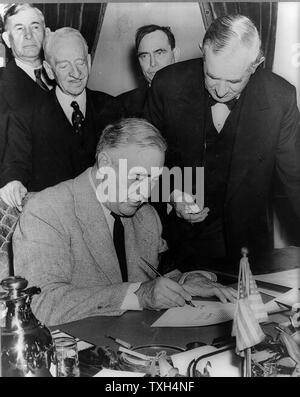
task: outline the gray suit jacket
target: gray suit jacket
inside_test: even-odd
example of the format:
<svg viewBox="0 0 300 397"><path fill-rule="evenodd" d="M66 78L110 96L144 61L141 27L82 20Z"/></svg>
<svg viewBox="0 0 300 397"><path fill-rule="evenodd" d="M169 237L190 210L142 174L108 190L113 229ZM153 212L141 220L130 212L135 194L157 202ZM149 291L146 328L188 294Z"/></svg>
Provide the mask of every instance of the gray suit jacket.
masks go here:
<svg viewBox="0 0 300 397"><path fill-rule="evenodd" d="M13 237L14 259L15 273L24 276L33 285L39 286L42 290L41 294L33 298L32 307L38 319L49 325L64 323L95 315L119 315L123 313L120 308L130 283L123 283L113 242L103 211L88 178L88 169L76 178L59 184L34 195L27 203L21 216ZM141 256L154 265L158 266L158 254L167 248L161 237L161 225L158 215L150 205L144 204L133 217L124 219L125 239L129 282L146 281L155 275L141 263Z"/></svg>

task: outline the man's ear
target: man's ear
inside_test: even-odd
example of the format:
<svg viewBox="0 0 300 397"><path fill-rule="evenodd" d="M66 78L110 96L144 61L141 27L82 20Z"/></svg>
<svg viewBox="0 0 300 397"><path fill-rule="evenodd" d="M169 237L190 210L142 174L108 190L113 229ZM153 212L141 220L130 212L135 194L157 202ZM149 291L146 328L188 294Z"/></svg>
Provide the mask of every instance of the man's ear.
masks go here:
<svg viewBox="0 0 300 397"><path fill-rule="evenodd" d="M265 57L263 55L256 63L251 66L251 74L255 74L254 73L260 64L264 62L265 61Z"/></svg>
<svg viewBox="0 0 300 397"><path fill-rule="evenodd" d="M173 50L175 62L179 62L178 61L180 57L180 49L179 47L175 47Z"/></svg>
<svg viewBox="0 0 300 397"><path fill-rule="evenodd" d="M48 76L50 80L55 80L55 76L52 69L50 65L47 61L44 60L43 63L44 69L45 69Z"/></svg>
<svg viewBox="0 0 300 397"><path fill-rule="evenodd" d="M100 152L97 157L97 168L96 178L102 181L107 178L107 167L112 167L112 160L108 153L104 151L105 152Z"/></svg>
<svg viewBox="0 0 300 397"><path fill-rule="evenodd" d="M204 58L204 51L203 47L199 44L198 46L199 46L200 53L200 57Z"/></svg>
<svg viewBox="0 0 300 397"><path fill-rule="evenodd" d="M88 54L87 56L88 68L88 72L90 75L91 67L91 54Z"/></svg>
<svg viewBox="0 0 300 397"><path fill-rule="evenodd" d="M109 154L105 151L101 151L98 155L97 160L98 168L103 167L111 166L112 164L112 160Z"/></svg>
<svg viewBox="0 0 300 397"><path fill-rule="evenodd" d="M6 31L2 33L2 37L4 41L8 48L11 48L11 46L8 31L7 33Z"/></svg>

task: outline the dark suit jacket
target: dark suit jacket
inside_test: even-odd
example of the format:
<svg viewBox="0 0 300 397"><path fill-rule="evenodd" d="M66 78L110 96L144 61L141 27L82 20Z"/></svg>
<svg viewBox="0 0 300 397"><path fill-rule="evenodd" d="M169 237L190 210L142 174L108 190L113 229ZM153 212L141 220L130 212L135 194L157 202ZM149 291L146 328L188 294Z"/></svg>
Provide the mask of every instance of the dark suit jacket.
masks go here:
<svg viewBox="0 0 300 397"><path fill-rule="evenodd" d="M2 68L0 80L0 95L1 101L6 102L9 108L13 110L19 110L24 106L25 106L31 101L35 101L35 97L38 95L48 94L43 90L20 68L16 64L14 60L8 62L7 67Z"/></svg>
<svg viewBox="0 0 300 397"><path fill-rule="evenodd" d="M247 246L252 254L259 254L272 246L272 226L270 221L268 207L272 178L275 170L280 179L297 215L300 217L300 143L299 112L297 108L295 88L281 77L265 70L258 70L250 79L243 93L240 114L236 129L236 136L232 154L230 170L224 207L224 218L226 239L228 251L235 260L240 257L241 246ZM174 64L158 72L153 80L146 107L146 117L161 130L167 139L169 147L167 162L169 166L200 166L202 162L205 109L204 103L205 91L201 58ZM194 227L185 222L188 228ZM197 244L197 235L193 243ZM181 247L188 250L190 247Z"/></svg>
<svg viewBox="0 0 300 397"><path fill-rule="evenodd" d="M121 117L121 112L116 100L108 94L87 90L87 104L82 137L74 133L72 126L66 117L59 103L53 90L40 101L28 107L25 111L12 114L9 121L8 142L0 174L0 187L13 180L19 180L26 186L29 191L39 191L62 181L76 177L88 167L94 164L97 141L103 128L111 122Z"/></svg>
<svg viewBox="0 0 300 397"><path fill-rule="evenodd" d="M0 166L2 163L6 147L7 145L7 133L9 118L10 109L7 104L7 103L3 101L0 98Z"/></svg>
<svg viewBox="0 0 300 397"><path fill-rule="evenodd" d="M27 106L29 102L36 101L36 96L42 96L46 94L22 69L17 66L14 60L11 60L6 67L1 68L0 77L0 151L0 166L2 163L7 141L8 115L10 111L17 111Z"/></svg>
<svg viewBox="0 0 300 397"><path fill-rule="evenodd" d="M132 90L121 94L117 97L122 105L125 117L143 117L143 111L149 89L148 85L142 84L137 88Z"/></svg>

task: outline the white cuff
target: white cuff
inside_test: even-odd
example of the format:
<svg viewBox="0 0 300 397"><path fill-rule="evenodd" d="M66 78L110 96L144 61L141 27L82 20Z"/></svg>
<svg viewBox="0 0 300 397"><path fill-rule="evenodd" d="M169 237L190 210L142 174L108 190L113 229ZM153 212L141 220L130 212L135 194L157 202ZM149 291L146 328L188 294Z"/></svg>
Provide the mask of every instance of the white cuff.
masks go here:
<svg viewBox="0 0 300 397"><path fill-rule="evenodd" d="M130 283L123 301L120 309L123 310L142 310L142 308L139 303L138 297L135 293L139 288L141 284L141 282L136 282L138 283Z"/></svg>

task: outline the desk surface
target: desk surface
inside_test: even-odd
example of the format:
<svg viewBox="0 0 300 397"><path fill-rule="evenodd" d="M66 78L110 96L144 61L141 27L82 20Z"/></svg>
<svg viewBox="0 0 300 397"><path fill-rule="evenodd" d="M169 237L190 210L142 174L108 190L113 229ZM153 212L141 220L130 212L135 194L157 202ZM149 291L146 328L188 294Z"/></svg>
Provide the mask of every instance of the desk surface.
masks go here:
<svg viewBox="0 0 300 397"><path fill-rule="evenodd" d="M118 349L118 345L113 341L105 337L105 335L113 336L128 342L134 346L138 346L152 344L165 344L178 347L185 348L187 343L196 342L203 342L207 344L211 344L215 338L227 336L230 336L232 328L232 321L215 325L198 327L177 327L167 328L151 327L151 324L163 313L145 310L140 312L134 311L125 313L119 317L109 317L105 316L91 317L81 320L53 327L52 329L58 328L79 338L90 342L98 346L109 346L116 350ZM289 318L286 312L269 315L269 320L278 323L287 321Z"/></svg>
<svg viewBox="0 0 300 397"><path fill-rule="evenodd" d="M146 310L142 311L131 311L124 313L121 317L100 316L87 318L82 320L60 325L55 327L50 327L53 329L58 328L73 335L78 338L86 340L98 346L109 346L116 350L119 348L113 341L104 336L108 335L122 339L134 346L150 344L165 344L185 348L187 343L196 342L203 342L210 345L214 339L218 337L230 336L232 327L232 321L215 325L202 327L164 328L151 327L151 324L163 313L160 311L153 311ZM287 270L292 268L299 267L300 259L299 248L294 247L290 247L282 250L275 250L272 257L265 262L265 266L270 270L270 268L274 271ZM278 323L287 321L289 319L286 312L274 314L269 316L269 320ZM265 267L262 272L266 271Z"/></svg>

